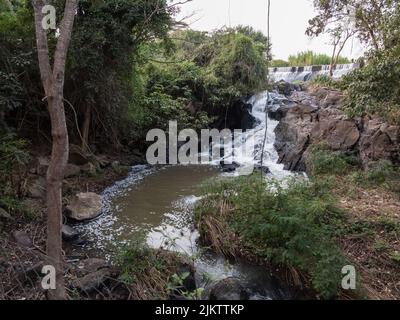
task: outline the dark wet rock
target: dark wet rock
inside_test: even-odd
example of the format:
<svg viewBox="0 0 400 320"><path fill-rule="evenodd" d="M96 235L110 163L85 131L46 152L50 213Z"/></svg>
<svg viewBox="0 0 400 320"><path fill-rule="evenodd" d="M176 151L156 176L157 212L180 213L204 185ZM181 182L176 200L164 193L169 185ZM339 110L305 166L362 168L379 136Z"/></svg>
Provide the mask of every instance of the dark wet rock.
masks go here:
<svg viewBox="0 0 400 320"><path fill-rule="evenodd" d="M102 208L102 201L101 196L94 193L79 193L73 198L71 202L66 209L68 217L78 221L88 220L93 219L97 217L101 214Z"/></svg>
<svg viewBox="0 0 400 320"><path fill-rule="evenodd" d="M271 172L269 168L265 166L257 165L254 168L255 171L260 171L264 173L265 174L270 174Z"/></svg>
<svg viewBox="0 0 400 320"><path fill-rule="evenodd" d="M20 246L27 248L33 248L33 243L31 239L27 233L23 231L14 231L12 234L13 240Z"/></svg>
<svg viewBox="0 0 400 320"><path fill-rule="evenodd" d="M231 130L239 129L246 130L251 129L255 126L257 121L251 113L252 105L240 100L233 103L228 109L224 109L218 110L219 114L211 114L213 116L217 116L218 120L211 126L220 130L227 128Z"/></svg>
<svg viewBox="0 0 400 320"><path fill-rule="evenodd" d="M78 240L80 235L73 227L67 225L63 225L62 228L62 236L64 241L66 241L70 242Z"/></svg>
<svg viewBox="0 0 400 320"><path fill-rule="evenodd" d="M290 104L285 105L274 107L276 108L270 108L268 111L268 117L273 120L279 121L283 119L287 114L289 110L295 106L297 104L292 103Z"/></svg>
<svg viewBox="0 0 400 320"><path fill-rule="evenodd" d="M239 166L241 165L235 162L228 164L230 163L226 163L222 162L220 164L222 172L227 173L235 172L237 168L241 167Z"/></svg>
<svg viewBox="0 0 400 320"><path fill-rule="evenodd" d="M194 266L190 263L188 263L184 262L183 264L182 262L178 268L177 273L179 275L188 274L188 275L183 281L183 286L185 291L190 292L194 291L197 287L196 285L195 274L195 270Z"/></svg>
<svg viewBox="0 0 400 320"><path fill-rule="evenodd" d="M306 169L302 158L303 154L310 144L310 134L313 127L313 122L315 122L317 109L308 105L299 104L289 110L287 114L280 122L275 130L276 136L275 147L279 156L279 162L285 164L285 169L295 171L303 171Z"/></svg>
<svg viewBox="0 0 400 320"><path fill-rule="evenodd" d="M275 84L275 89L278 93L283 95L285 96L289 96L295 91L300 91L301 89L301 87L299 85L287 82L283 80L280 81L276 83Z"/></svg>
<svg viewBox="0 0 400 320"><path fill-rule="evenodd" d="M222 301L238 301L249 300L249 294L239 280L235 278L228 278L221 280L210 285L205 291L206 298L207 300Z"/></svg>

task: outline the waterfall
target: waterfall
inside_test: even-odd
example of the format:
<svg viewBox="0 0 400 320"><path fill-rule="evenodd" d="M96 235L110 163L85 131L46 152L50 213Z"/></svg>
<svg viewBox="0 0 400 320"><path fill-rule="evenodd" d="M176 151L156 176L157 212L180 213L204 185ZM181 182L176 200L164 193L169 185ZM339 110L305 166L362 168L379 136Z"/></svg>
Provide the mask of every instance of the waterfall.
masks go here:
<svg viewBox="0 0 400 320"><path fill-rule="evenodd" d="M330 75L330 65L324 65L320 66L316 66L294 67L289 67L269 68L269 75L270 79L276 82L281 80L291 83L295 81L308 81L314 78L319 75ZM349 73L353 70L359 68L358 64L353 63L349 64L340 64L335 67L333 74L333 79L338 79Z"/></svg>
<svg viewBox="0 0 400 320"><path fill-rule="evenodd" d="M276 93L269 93L266 91L252 97L248 102L253 106L251 113L257 123L254 129L247 130L237 136L231 149L225 146L225 150L228 155L221 160L237 163L243 168L250 166L260 166L263 162L263 166L268 168L274 178L282 179L292 174L288 171L284 170L284 164L278 164L278 154L274 147L275 139L275 129L279 122L271 119L267 116L268 108L277 108L280 103L285 97ZM265 130L267 130L266 141L264 148L264 154L262 150L265 135ZM241 171L239 167L236 174L240 174ZM263 153L264 155L263 161L260 160Z"/></svg>

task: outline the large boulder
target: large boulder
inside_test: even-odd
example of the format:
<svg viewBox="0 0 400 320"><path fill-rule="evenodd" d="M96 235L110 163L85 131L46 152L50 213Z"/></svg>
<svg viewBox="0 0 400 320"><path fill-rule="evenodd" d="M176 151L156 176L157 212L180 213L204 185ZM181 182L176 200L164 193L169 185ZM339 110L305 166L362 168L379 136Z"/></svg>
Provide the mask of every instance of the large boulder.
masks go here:
<svg viewBox="0 0 400 320"><path fill-rule="evenodd" d="M96 218L101 214L102 206L102 201L101 196L94 193L79 193L73 198L71 202L67 207L67 213L68 217L78 221L82 221Z"/></svg>
<svg viewBox="0 0 400 320"><path fill-rule="evenodd" d="M285 164L285 169L296 171L303 171L306 169L303 161L302 160L302 156L304 152L308 147L310 143L310 134L316 119L316 113L318 109L309 105L299 104L289 110L284 118L279 123L275 130L276 136L275 147L279 156L279 162Z"/></svg>
<svg viewBox="0 0 400 320"><path fill-rule="evenodd" d="M347 151L352 149L356 144L360 138L360 133L356 125L353 121L347 120L338 120L334 118L316 122L312 129L311 134L311 142L318 143L324 141L331 150L339 151Z"/></svg>
<svg viewBox="0 0 400 320"><path fill-rule="evenodd" d="M365 168L368 168L369 164L381 160L388 160L395 164L400 164L400 127L386 124L380 119L376 118L369 120L364 120L364 125L359 144L360 158L362 163Z"/></svg>
<svg viewBox="0 0 400 320"><path fill-rule="evenodd" d="M249 294L239 280L235 278L227 278L216 282L206 289L206 293L208 300L221 301L236 301L249 300Z"/></svg>

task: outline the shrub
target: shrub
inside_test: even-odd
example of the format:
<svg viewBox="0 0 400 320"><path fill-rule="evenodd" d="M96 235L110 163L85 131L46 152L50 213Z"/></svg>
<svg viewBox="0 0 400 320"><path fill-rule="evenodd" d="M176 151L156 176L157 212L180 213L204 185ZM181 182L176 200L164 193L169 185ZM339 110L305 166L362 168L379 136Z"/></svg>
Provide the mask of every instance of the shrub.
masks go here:
<svg viewBox="0 0 400 320"><path fill-rule="evenodd" d="M395 124L400 124L400 47L389 52L383 51L379 51L375 52L370 56L369 63L363 68L356 70L343 78L343 87L348 91L348 101L346 107L347 114L351 117L360 117L378 114L388 121Z"/></svg>
<svg viewBox="0 0 400 320"><path fill-rule="evenodd" d="M26 166L30 158L29 152L27 150L27 141L19 138L13 134L6 134L0 138L0 181L1 185L0 190L0 195L5 194L16 196L22 196L22 189L23 179L26 173Z"/></svg>
<svg viewBox="0 0 400 320"><path fill-rule="evenodd" d="M311 150L311 171L310 169L312 175L327 174L344 174L348 171L350 167L356 161L351 157L347 156L339 152L334 152L317 146Z"/></svg>
<svg viewBox="0 0 400 320"><path fill-rule="evenodd" d="M228 204L231 212L226 218L228 226L238 234L250 252L258 257L274 263L293 267L306 272L310 275L313 286L324 298L331 298L337 294L341 276L341 269L345 264L345 259L334 242L335 231L334 226L339 224L344 218L343 212L336 207L335 201L330 195L331 186L329 181L315 183L290 181L288 187L284 188L278 182L261 180L258 174L250 177L243 177L228 181L223 180L213 186L208 186L205 191L208 197L200 203L196 210L196 218L201 225L203 235L207 226L201 224L207 216L211 215L214 219L223 217L221 212ZM224 245L235 246L233 242Z"/></svg>

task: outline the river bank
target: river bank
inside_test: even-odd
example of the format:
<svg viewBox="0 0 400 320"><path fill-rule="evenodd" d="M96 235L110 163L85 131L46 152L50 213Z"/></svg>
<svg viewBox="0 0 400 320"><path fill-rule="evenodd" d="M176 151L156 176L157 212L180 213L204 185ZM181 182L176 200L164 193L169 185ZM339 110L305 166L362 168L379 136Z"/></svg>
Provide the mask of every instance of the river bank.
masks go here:
<svg viewBox="0 0 400 320"><path fill-rule="evenodd" d="M358 298L375 299L398 299L400 295L399 285L399 265L398 261L400 225L398 221L400 209L398 158L398 127L387 124L379 118L367 119L348 119L342 110L345 100L345 93L325 87L282 83L277 87L287 95L278 108L272 106L269 110L270 118L277 120L275 147L279 155L279 162L285 165L286 169L308 172L309 180L295 183L289 182L289 187L283 189L273 182L264 183L258 178L226 181L205 191L206 197L198 207L196 216L202 240L216 250L227 256L242 257L266 266L272 264L283 269L291 283L315 290L315 297L350 299ZM341 289L341 268L347 264L355 266L357 274L357 291L350 291Z"/></svg>

